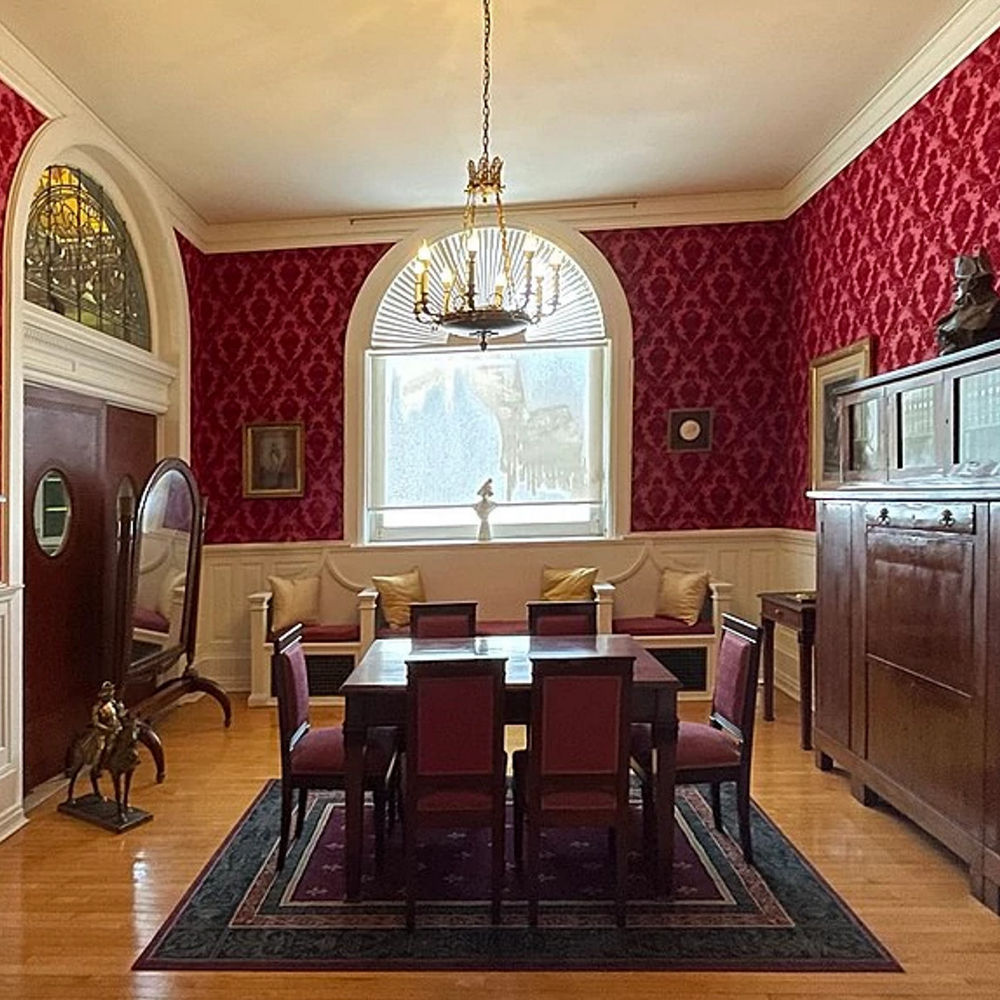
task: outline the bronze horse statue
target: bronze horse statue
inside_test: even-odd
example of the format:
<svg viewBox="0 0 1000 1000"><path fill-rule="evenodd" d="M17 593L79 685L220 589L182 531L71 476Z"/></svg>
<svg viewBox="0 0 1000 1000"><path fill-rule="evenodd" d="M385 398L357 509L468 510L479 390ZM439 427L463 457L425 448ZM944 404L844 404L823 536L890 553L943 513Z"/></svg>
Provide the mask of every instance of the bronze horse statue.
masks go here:
<svg viewBox="0 0 1000 1000"><path fill-rule="evenodd" d="M114 686L106 681L100 689L98 700L92 710L92 720L88 729L74 740L67 753L65 773L70 780L66 802L74 802L74 786L79 773L85 766L89 766L89 776L94 795L100 799L99 778L103 771L108 771L112 778L119 821L125 822L129 808L128 803L133 773L140 760L136 745L140 737L142 723L131 715L114 696Z"/></svg>

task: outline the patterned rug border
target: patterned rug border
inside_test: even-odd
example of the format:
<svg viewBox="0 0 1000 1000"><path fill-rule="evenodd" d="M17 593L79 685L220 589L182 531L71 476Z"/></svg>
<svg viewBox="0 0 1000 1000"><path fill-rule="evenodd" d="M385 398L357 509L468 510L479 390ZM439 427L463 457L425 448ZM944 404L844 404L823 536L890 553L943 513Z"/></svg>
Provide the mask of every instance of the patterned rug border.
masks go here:
<svg viewBox="0 0 1000 1000"><path fill-rule="evenodd" d="M640 956L630 953L621 958L603 956L599 961L550 956L536 960L520 958L510 970L498 966L496 960L418 958L421 937L440 935L439 927L408 933L411 955L394 958L379 956L373 959L304 958L300 959L260 958L169 959L154 955L191 901L277 780L269 778L253 798L131 966L134 971L173 971L366 972L432 972L436 971L497 972L571 971L576 972L664 972L707 971L772 972L794 974L806 972L901 973L905 971L896 958L755 800L751 807L778 835L805 870L825 890L857 932L868 940L879 955L873 958L701 957ZM521 935L528 942L540 932L529 928L504 927L507 936ZM643 928L617 930L618 935L627 938L649 933Z"/></svg>

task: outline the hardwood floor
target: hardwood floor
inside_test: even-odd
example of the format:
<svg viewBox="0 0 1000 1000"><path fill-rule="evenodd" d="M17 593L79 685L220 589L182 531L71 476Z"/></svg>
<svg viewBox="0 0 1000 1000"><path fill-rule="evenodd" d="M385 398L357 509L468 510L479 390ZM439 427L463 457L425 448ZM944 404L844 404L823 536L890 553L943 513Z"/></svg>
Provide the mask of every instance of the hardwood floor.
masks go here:
<svg viewBox="0 0 1000 1000"><path fill-rule="evenodd" d="M157 787L147 758L136 773L133 802L155 813L154 821L118 837L55 812L57 798L38 806L26 827L0 845L0 997L21 1000L44 998L270 998L336 997L340 1000L453 996L558 998L596 995L644 1000L804 998L997 998L1000 988L1000 920L968 894L964 869L947 852L887 808L864 809L850 797L845 775L815 770L811 755L798 749L797 705L779 697L776 723L758 723L753 796L898 958L906 974L634 973L626 974L504 973L280 974L244 973L132 973L129 967L267 778L278 774L277 732L273 711L236 707L233 728L224 731L217 704L207 699L177 708L160 726L167 753L167 781ZM684 716L701 718L705 706L685 703ZM331 720L335 712L316 711L316 722Z"/></svg>

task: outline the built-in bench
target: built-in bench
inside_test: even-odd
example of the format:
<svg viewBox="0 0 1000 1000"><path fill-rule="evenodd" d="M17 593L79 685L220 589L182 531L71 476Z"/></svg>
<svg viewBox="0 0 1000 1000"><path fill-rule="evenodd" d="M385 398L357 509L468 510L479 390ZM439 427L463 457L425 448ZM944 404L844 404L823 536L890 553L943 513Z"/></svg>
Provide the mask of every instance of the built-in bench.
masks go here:
<svg viewBox="0 0 1000 1000"><path fill-rule="evenodd" d="M654 614L661 565L651 547L641 548L629 568L593 585L598 633L629 632L680 678L687 696L702 696L713 687L716 647L721 631L721 615L730 608L732 586L714 579L698 620L692 625ZM315 696L335 696L343 680L377 636L407 636L408 630L389 627L380 616L378 590L352 581L341 573L330 554L316 568L290 562L288 575L301 578L319 576L319 604L316 624L305 624L303 641L310 672L310 689ZM419 561L427 600L478 600L477 631L483 634L515 634L527 632L526 603L537 597L545 557L525 548L512 560L509 547L487 546L469 551L477 558L473 577L464 557L450 552L421 552ZM262 590L250 595L251 684L250 705L271 704L271 592ZM365 557L364 570L373 575L408 569L417 561L417 552L404 563L397 552ZM559 554L561 565L592 565L570 550Z"/></svg>

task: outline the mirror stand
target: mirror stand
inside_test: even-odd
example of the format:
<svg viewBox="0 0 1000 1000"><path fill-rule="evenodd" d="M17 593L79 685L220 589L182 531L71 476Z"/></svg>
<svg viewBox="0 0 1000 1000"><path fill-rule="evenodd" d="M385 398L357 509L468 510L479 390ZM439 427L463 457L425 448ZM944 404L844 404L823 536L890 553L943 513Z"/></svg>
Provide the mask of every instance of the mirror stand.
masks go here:
<svg viewBox="0 0 1000 1000"><path fill-rule="evenodd" d="M226 728L232 723L230 696L215 682L200 675L194 665L205 507L190 467L179 458L162 459L151 475L134 510L132 498L124 497L120 501L115 613L115 684L117 692L139 724L138 739L148 748L155 763L157 783L165 778L164 749L151 721L181 698L196 691L213 697L222 708ZM154 683L154 690L132 703L128 697L129 688ZM184 665L179 674L160 680L183 659Z"/></svg>

